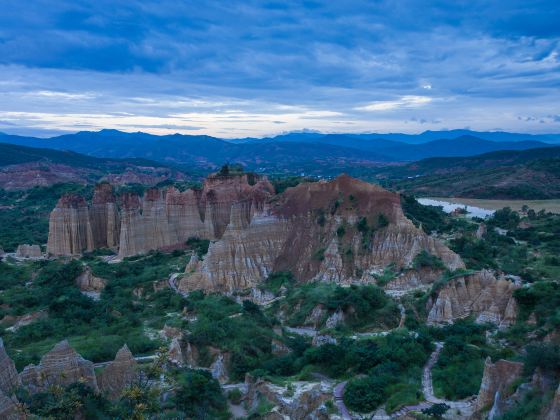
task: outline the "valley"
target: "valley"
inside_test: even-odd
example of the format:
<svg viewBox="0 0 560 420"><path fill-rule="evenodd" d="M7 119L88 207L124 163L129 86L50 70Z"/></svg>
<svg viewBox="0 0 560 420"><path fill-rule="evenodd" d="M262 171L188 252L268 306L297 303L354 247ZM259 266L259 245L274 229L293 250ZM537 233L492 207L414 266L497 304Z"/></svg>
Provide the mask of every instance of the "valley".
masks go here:
<svg viewBox="0 0 560 420"><path fill-rule="evenodd" d="M3 256L0 298L0 332L3 342L0 361L6 368L0 376L3 396L0 412L12 419L27 415L62 418L78 411L97 417L149 418L183 416L274 418L338 418L428 416L441 410L449 418L481 418L491 412L507 417L512 413L555 417L556 385L560 366L556 320L560 216L540 209L500 209L485 218L468 218L460 212L447 212L344 174L331 180L278 179L271 183L266 176L225 167L189 188L182 184L140 188L99 183L95 187L66 184L7 193L4 200L20 197L8 211L17 211L19 203L34 203L36 210L25 217L38 222L36 233L4 226L6 249L16 249L20 239L40 246L36 254L25 248ZM517 366L507 377L501 372L503 363Z"/></svg>

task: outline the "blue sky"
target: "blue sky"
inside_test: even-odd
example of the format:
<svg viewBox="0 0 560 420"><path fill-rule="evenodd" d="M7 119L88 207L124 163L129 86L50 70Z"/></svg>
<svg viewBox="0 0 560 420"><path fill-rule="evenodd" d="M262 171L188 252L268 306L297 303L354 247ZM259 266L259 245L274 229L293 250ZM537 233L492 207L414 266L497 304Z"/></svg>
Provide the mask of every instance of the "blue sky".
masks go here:
<svg viewBox="0 0 560 420"><path fill-rule="evenodd" d="M459 128L539 133L560 131L560 1L358 1L157 1L3 0L0 15L0 132L46 136L65 132L111 128L158 133L208 134L225 137L263 136L288 131L310 129L331 132L415 132Z"/></svg>

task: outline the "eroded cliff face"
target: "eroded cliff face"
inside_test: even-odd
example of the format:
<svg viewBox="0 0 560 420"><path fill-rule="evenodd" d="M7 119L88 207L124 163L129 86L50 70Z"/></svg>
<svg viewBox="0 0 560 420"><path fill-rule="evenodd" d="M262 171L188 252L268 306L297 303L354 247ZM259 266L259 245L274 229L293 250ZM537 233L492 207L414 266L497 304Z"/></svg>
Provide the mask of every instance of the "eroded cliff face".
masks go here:
<svg viewBox="0 0 560 420"><path fill-rule="evenodd" d="M93 363L85 359L80 355L69 345L68 341L64 340L59 343L50 351L42 357L39 365L30 365L26 366L20 375L22 384L28 388L31 392L40 392L45 390L50 386L55 385L66 386L76 382L82 382L97 392L98 388Z"/></svg>
<svg viewBox="0 0 560 420"><path fill-rule="evenodd" d="M78 255L85 251L89 251L93 250L93 236L90 222L88 205L84 198L80 196L71 194L61 197L53 211L51 212L49 220L49 231L47 247L47 252L52 255L59 256L69 256Z"/></svg>
<svg viewBox="0 0 560 420"><path fill-rule="evenodd" d="M96 186L91 208L83 197L72 194L61 197L49 218L49 233L47 247L47 252L52 255L59 256L72 256L91 251L96 248L110 248L115 249L119 241L119 227L120 223L116 201L112 188L109 184L103 183Z"/></svg>
<svg viewBox="0 0 560 420"><path fill-rule="evenodd" d="M411 269L415 256L422 251L439 257L449 270L464 267L461 259L440 242L417 228L403 215L399 196L380 187L342 175L332 181L301 184L278 195L273 195L273 188L266 178L248 174L208 177L201 189L181 192L172 187L166 190L148 189L142 198L134 194L124 194L117 200L108 184L100 184L96 189L92 205L75 196L64 196L51 215L48 251L55 255L74 255L100 247L114 248L118 237L119 258L144 253L156 249L170 250L182 246L190 236L213 240L204 260L190 263L185 274L177 283L180 290L202 289L228 292L255 286L273 271L290 271L301 281L324 281L341 283L360 282L375 282L375 275L390 264L398 271ZM433 283L433 276L419 271L405 282ZM400 288L407 286L401 281Z"/></svg>
<svg viewBox="0 0 560 420"><path fill-rule="evenodd" d="M79 289L83 292L94 292L98 293L102 292L108 282L104 279L94 276L90 268L87 265L85 269L75 280L75 283Z"/></svg>
<svg viewBox="0 0 560 420"><path fill-rule="evenodd" d="M490 322L501 327L505 327L513 324L517 316L517 306L512 292L520 286L506 279L497 279L490 271L484 270L474 274L453 279L436 292L436 295L431 297L427 304L428 314L428 324L451 324L454 320L472 315L476 315L476 321L482 323Z"/></svg>
<svg viewBox="0 0 560 420"><path fill-rule="evenodd" d="M11 395L16 388L21 385L21 382L16 369L14 363L11 359L6 352L2 339L0 337L0 391L6 395Z"/></svg>
<svg viewBox="0 0 560 420"><path fill-rule="evenodd" d="M120 223L120 219L117 206L117 201L111 185L107 183L102 183L97 185L94 194L89 212L90 221L93 239L93 248L99 248L106 247L115 250L119 243Z"/></svg>
<svg viewBox="0 0 560 420"><path fill-rule="evenodd" d="M148 190L142 199L131 195L124 197L123 202L119 256L124 257L146 252L153 249L164 249L182 245L190 236L215 240L222 237L232 219L232 207L238 207L235 217L242 220L244 224L248 224L253 212L263 208L264 204L273 194L273 188L266 178L248 175L214 176L208 177L201 190L188 190L182 193L173 187L165 191L154 189Z"/></svg>
<svg viewBox="0 0 560 420"><path fill-rule="evenodd" d="M267 414L267 418L280 419L288 418L296 420L311 419L326 419L330 418L323 403L332 397L332 386L328 384L319 382L296 382L292 383L293 389L292 395L288 396L288 388L272 384L260 379L255 379L251 376L247 374L245 382L248 390L244 398L246 406L250 409L255 409L261 400L265 399L276 406Z"/></svg>
<svg viewBox="0 0 560 420"><path fill-rule="evenodd" d="M23 407L21 407L15 397L9 397L4 394L0 390L0 418L7 420L22 420L28 418L24 413Z"/></svg>
<svg viewBox="0 0 560 420"><path fill-rule="evenodd" d="M464 267L461 259L444 245L414 226L404 215L401 208L399 196L374 185L345 176L340 176L333 181L304 184L289 189L260 206L247 206L243 203L235 203L230 214L230 220L221 239L212 243L204 260L188 267L188 271L179 283L180 290L206 289L221 291L230 291L240 288L254 287L272 271L290 271L301 281L315 280L342 283L375 281L372 275L392 263L396 269L410 268L416 255L424 251L439 257L450 270Z"/></svg>
<svg viewBox="0 0 560 420"><path fill-rule="evenodd" d="M488 356L485 362L484 371L480 389L477 398L475 408L475 414L472 418L482 418L481 413L490 411L489 417L493 418L495 413L499 410L501 412L500 408L507 396L508 388L514 381L521 377L523 370L523 364L521 363L504 360L498 360L494 364Z"/></svg>
<svg viewBox="0 0 560 420"><path fill-rule="evenodd" d="M98 374L97 379L99 387L102 393L106 394L108 398L113 399L119 398L125 388L131 386L138 378L137 362L135 360L132 354L125 344L117 353L114 361L110 363Z"/></svg>

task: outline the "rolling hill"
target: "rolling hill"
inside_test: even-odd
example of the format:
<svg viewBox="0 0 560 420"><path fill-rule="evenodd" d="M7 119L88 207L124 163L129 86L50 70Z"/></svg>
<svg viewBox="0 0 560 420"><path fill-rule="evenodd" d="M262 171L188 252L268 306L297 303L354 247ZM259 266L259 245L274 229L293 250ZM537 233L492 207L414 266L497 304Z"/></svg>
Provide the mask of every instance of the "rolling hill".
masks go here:
<svg viewBox="0 0 560 420"><path fill-rule="evenodd" d="M392 189L409 192L424 196L449 196L471 198L504 199L547 199L560 198L560 146L522 151L500 151L472 157L454 158L434 158L421 160L407 165L382 169L377 172L376 179Z"/></svg>
<svg viewBox="0 0 560 420"><path fill-rule="evenodd" d="M105 179L116 184L124 184L139 183L153 185L170 179L177 180L195 179L196 175L188 173L182 170L149 160L136 158L126 159L96 158L74 152L40 148L36 148L0 143L0 188L9 190L30 188L36 186L47 186L59 183L69 182L85 184Z"/></svg>

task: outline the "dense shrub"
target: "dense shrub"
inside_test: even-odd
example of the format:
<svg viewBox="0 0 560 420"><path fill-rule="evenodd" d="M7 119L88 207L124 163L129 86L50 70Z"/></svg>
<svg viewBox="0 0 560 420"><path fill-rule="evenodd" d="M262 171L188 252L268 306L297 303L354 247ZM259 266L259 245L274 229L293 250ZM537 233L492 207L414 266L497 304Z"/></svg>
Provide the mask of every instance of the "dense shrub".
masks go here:
<svg viewBox="0 0 560 420"><path fill-rule="evenodd" d="M219 383L213 378L209 372L198 370L188 370L180 373L177 379L178 386L174 398L174 402L178 409L185 413L187 417L199 419L211 417L212 418L228 418L226 398L223 394Z"/></svg>

